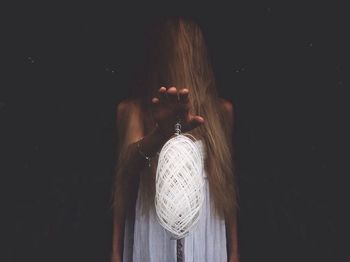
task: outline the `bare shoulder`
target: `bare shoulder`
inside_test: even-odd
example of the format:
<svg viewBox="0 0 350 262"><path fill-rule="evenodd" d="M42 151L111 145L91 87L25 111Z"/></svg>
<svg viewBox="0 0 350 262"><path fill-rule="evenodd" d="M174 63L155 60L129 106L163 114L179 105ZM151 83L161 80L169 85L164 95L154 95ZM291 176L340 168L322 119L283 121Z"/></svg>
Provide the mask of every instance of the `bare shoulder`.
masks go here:
<svg viewBox="0 0 350 262"><path fill-rule="evenodd" d="M140 99L136 98L133 98L129 99L125 99L116 104L115 111L116 109L116 115L117 119L121 119L127 114L132 113L136 113L140 111Z"/></svg>
<svg viewBox="0 0 350 262"><path fill-rule="evenodd" d="M234 107L233 102L230 101L230 100L222 98L219 98L219 105L223 113L224 117L228 124L227 127L228 125L231 135L232 133L232 132L234 124Z"/></svg>
<svg viewBox="0 0 350 262"><path fill-rule="evenodd" d="M127 145L136 141L140 139L143 135L144 130L143 126L142 115L140 104L140 99L125 99L116 104L116 122L118 133L118 144L123 144Z"/></svg>
<svg viewBox="0 0 350 262"><path fill-rule="evenodd" d="M219 101L221 109L230 116L233 116L234 111L234 107L233 102L227 99L221 98L219 98Z"/></svg>

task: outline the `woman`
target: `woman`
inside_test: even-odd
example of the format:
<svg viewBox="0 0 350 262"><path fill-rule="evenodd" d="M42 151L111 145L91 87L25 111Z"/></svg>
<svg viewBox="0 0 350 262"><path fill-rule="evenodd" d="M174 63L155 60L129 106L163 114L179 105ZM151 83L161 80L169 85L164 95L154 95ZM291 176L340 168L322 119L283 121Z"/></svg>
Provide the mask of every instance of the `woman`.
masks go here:
<svg viewBox="0 0 350 262"><path fill-rule="evenodd" d="M159 21L147 37L149 41L149 59L141 86L146 90L142 97L125 100L118 104L116 111L118 135L118 157L113 198L113 235L112 262L123 261L170 261L196 261L205 262L238 261L237 235L236 231L237 203L236 188L233 174L232 151L233 105L227 100L218 97L212 69L210 65L202 31L196 23L189 19L181 17L169 17ZM197 228L181 241L172 240L155 218L154 202L155 188L155 177L157 162L157 154L165 143L174 133L174 126L179 116L183 131L192 134L200 144L205 156L206 198Z"/></svg>

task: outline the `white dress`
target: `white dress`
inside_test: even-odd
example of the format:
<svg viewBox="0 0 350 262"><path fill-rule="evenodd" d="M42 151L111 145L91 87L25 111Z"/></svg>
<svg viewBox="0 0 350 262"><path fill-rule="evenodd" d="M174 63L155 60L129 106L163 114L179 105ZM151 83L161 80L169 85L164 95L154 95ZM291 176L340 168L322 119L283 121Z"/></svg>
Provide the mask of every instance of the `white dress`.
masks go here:
<svg viewBox="0 0 350 262"><path fill-rule="evenodd" d="M131 221L127 220L125 224L123 260L123 262L177 262L177 242L171 238L170 234L158 223L154 207L145 215L141 214L141 211L140 190L136 201L135 220ZM183 249L183 262L227 262L226 236L225 223L224 219L220 219L214 215L214 210L209 200L210 198L209 186L206 174L204 174L205 178L205 199L202 208L199 220L197 224L182 241ZM203 153L204 153L202 140L196 140L200 147Z"/></svg>

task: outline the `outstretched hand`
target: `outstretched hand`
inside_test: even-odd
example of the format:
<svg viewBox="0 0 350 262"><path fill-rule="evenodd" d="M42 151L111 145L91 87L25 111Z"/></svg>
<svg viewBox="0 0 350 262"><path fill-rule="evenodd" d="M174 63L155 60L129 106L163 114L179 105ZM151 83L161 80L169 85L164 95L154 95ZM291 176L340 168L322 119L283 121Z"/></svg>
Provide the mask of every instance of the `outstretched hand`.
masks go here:
<svg viewBox="0 0 350 262"><path fill-rule="evenodd" d="M158 91L157 96L152 98L152 111L153 117L159 128L162 133L167 136L171 136L175 131L174 126L180 119L181 128L181 132L188 132L195 128L204 123L203 117L196 115L192 115L190 112L190 105L188 97L189 93L189 90L185 88L181 89L177 89L176 87L161 87Z"/></svg>

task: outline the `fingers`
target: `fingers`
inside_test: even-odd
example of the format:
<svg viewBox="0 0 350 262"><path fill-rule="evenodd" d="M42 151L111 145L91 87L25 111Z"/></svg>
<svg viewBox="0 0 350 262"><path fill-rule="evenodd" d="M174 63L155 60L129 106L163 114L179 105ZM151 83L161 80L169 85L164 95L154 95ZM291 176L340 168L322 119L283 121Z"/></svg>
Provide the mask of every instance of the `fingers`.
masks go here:
<svg viewBox="0 0 350 262"><path fill-rule="evenodd" d="M166 94L166 88L164 87L160 87L162 88L158 89L158 93L155 97L154 96L151 100L153 106L158 105L162 103L167 99Z"/></svg>
<svg viewBox="0 0 350 262"><path fill-rule="evenodd" d="M164 103L165 102L167 98L167 94L166 93L167 89L165 87L161 87L158 91L159 91L159 98L161 103Z"/></svg>
<svg viewBox="0 0 350 262"><path fill-rule="evenodd" d="M167 101L174 102L178 102L178 101L182 104L187 104L189 101L188 96L190 91L186 88L179 90L175 87L173 86L168 88L164 87L161 87L158 91L158 96L152 98L152 102L153 104L164 103Z"/></svg>
<svg viewBox="0 0 350 262"><path fill-rule="evenodd" d="M180 103L185 104L189 103L188 102L188 98L189 90L185 88L184 88L180 90L179 93L179 99Z"/></svg>
<svg viewBox="0 0 350 262"><path fill-rule="evenodd" d="M159 108L160 102L159 98L155 97L153 97L151 101L151 111L153 112Z"/></svg>
<svg viewBox="0 0 350 262"><path fill-rule="evenodd" d="M155 97L153 97L151 101L152 101L153 104L159 104L160 101L159 98Z"/></svg>
<svg viewBox="0 0 350 262"><path fill-rule="evenodd" d="M167 96L169 101L172 102L176 102L178 101L178 97L177 88L173 86L173 87L168 88L167 91Z"/></svg>

